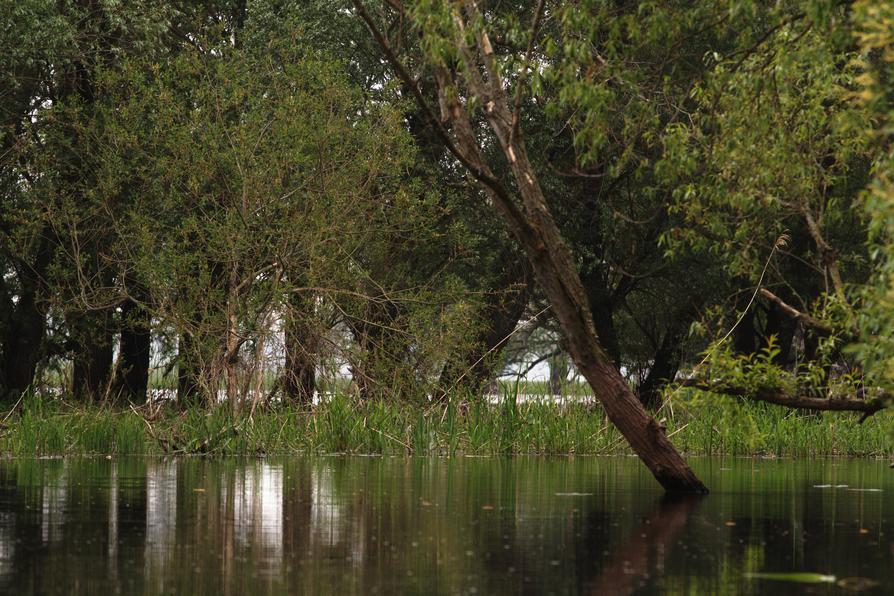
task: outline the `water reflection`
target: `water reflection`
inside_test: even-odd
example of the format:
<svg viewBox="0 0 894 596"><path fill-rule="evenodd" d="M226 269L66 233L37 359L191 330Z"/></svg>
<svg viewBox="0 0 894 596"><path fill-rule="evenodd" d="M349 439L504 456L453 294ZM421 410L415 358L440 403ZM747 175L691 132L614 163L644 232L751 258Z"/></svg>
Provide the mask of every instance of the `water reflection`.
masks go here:
<svg viewBox="0 0 894 596"><path fill-rule="evenodd" d="M189 458L173 460L129 459L16 460L0 462L0 592L39 593L519 593L649 594L654 593L839 593L842 589L867 588L867 593L889 593L894 585L894 496L894 473L881 462L786 462L701 460L695 465L715 490L705 499L663 497L636 462L627 458L499 459L305 458L259 460L213 460ZM868 578L872 582L813 585L787 584L748 578L750 574L790 571Z"/></svg>
<svg viewBox="0 0 894 596"><path fill-rule="evenodd" d="M612 551L609 559L597 578L589 587L590 594L630 594L649 585L653 576L664 576L667 558L692 514L705 497L700 495L668 495L662 496L654 511Z"/></svg>
<svg viewBox="0 0 894 596"><path fill-rule="evenodd" d="M177 520L177 464L172 461L148 461L145 470L145 539L143 556L146 578L155 578L161 570L166 568L175 551ZM156 587L161 588L161 583L156 581Z"/></svg>

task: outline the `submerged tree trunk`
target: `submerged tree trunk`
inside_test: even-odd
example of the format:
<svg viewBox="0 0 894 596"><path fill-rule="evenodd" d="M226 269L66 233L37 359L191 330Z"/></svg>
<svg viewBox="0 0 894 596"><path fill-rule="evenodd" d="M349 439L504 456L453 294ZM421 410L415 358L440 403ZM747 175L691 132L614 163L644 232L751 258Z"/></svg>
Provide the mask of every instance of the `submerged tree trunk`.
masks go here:
<svg viewBox="0 0 894 596"><path fill-rule="evenodd" d="M394 53L389 42L366 11L362 0L355 0L354 4L398 74L408 86L451 152L483 186L511 232L523 247L538 281L563 329L569 354L599 399L609 420L616 426L662 486L669 491L707 492L706 487L695 475L668 439L663 428L646 411L621 375L599 341L578 271L550 211L527 154L520 128L520 96L516 98L514 110L510 108L505 92L506 88L486 30L481 28L467 29L459 6L464 6L468 18L481 19L474 1L450 6L457 31L455 42L461 62L460 69L468 96L477 99L511 170L520 203L509 186L496 177L484 159L484 155L453 73L444 66L434 65L442 117L438 118L430 110L415 81ZM540 17L538 13L532 34L536 34ZM524 75L517 85L522 88ZM475 47L467 45L474 38Z"/></svg>
<svg viewBox="0 0 894 596"><path fill-rule="evenodd" d="M151 314L132 300L127 300L122 306L122 320L120 340L120 353L118 369L116 376L116 393L123 399L134 404L140 404L145 402L147 398L149 376L151 345Z"/></svg>

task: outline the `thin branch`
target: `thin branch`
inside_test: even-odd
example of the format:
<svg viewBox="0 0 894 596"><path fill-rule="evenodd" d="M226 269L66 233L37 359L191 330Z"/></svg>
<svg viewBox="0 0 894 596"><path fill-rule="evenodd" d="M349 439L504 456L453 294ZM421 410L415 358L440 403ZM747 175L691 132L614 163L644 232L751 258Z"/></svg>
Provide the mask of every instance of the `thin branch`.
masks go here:
<svg viewBox="0 0 894 596"><path fill-rule="evenodd" d="M516 137L520 123L520 112L523 95L523 88L526 77L530 69L530 65L535 43L539 30L546 2L546 0L540 0L535 12L531 30L531 34L525 56L525 60L523 68L518 78L514 103L510 136L510 146Z"/></svg>

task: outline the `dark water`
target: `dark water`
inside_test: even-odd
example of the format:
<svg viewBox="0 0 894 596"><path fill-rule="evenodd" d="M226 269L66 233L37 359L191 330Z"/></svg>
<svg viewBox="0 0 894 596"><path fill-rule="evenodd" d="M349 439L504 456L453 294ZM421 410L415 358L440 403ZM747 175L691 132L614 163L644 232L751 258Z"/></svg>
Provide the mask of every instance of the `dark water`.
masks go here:
<svg viewBox="0 0 894 596"><path fill-rule="evenodd" d="M317 458L132 460L128 459L9 460L0 462L0 593L363 594L499 594L752 593L789 594L894 593L894 472L884 461L836 461L696 460L692 463L714 491L707 499L665 498L635 459L626 458ZM757 578L748 574L791 571L837 576L834 582L807 584Z"/></svg>

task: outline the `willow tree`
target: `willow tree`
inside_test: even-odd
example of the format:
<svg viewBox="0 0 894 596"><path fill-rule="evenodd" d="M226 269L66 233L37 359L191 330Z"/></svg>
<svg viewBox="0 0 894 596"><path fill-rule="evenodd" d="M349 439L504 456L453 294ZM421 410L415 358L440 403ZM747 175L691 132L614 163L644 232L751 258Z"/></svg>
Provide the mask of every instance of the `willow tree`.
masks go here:
<svg viewBox="0 0 894 596"><path fill-rule="evenodd" d="M386 3L395 23L406 23L421 39L411 65L388 36L389 28L374 18L363 1L353 2L360 17L365 21L393 69L426 114L429 122L452 155L484 189L491 203L526 254L536 278L564 332L565 345L576 366L592 387L610 420L614 423L656 478L667 490L705 492L706 488L687 465L665 434L665 429L647 413L600 343L581 280L567 245L554 220L525 143L522 106L532 66L531 50L537 39L546 4L542 0L534 10L526 36L527 52L511 67L517 70L509 77L505 63L497 58L490 29L494 24L474 1L450 2ZM438 107L429 104L411 68L420 68L437 89ZM499 148L498 155L506 163L505 176L500 173L492 147Z"/></svg>

